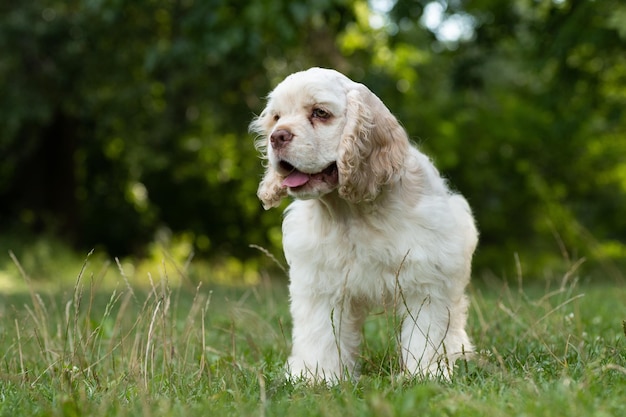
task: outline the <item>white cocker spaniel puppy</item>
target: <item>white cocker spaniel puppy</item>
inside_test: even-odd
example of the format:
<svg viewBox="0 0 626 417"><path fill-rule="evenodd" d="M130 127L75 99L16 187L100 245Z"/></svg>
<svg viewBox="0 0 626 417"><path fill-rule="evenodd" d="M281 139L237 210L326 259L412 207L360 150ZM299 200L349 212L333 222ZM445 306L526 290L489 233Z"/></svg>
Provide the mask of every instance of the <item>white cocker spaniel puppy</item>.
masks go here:
<svg viewBox="0 0 626 417"><path fill-rule="evenodd" d="M358 358L364 320L372 307L392 309L403 319L399 339L402 369L410 375L425 377L450 377L456 359L472 351L473 347L465 330L468 306L465 289L470 279L471 263L478 236L469 205L461 195L451 192L430 159L410 144L406 133L380 99L366 87L333 70L313 68L287 76L269 95L266 108L250 125L251 130L259 135L256 144L267 160L266 172L257 193L266 209L277 206L287 195L295 198L286 211L283 223L283 247L289 267L293 342L292 353L288 360L288 375L315 381L335 382L358 374Z"/></svg>

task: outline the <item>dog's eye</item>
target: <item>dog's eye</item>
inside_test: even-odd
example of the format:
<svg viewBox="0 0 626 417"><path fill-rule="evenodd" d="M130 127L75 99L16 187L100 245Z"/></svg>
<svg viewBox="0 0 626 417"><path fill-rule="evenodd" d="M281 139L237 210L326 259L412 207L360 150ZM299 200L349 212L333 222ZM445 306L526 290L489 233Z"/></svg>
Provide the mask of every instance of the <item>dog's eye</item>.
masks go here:
<svg viewBox="0 0 626 417"><path fill-rule="evenodd" d="M280 119L280 115L276 114L273 116L273 119L275 122L279 120Z"/></svg>
<svg viewBox="0 0 626 417"><path fill-rule="evenodd" d="M330 113L320 108L314 108L312 114L313 117L316 118L323 119L327 119L331 116Z"/></svg>

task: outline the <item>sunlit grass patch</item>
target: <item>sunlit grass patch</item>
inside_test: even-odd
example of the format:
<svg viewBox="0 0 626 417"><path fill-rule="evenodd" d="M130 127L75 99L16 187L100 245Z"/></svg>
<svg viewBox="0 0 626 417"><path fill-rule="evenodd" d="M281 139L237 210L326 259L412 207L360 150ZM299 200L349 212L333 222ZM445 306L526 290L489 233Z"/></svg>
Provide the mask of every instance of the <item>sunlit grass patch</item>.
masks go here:
<svg viewBox="0 0 626 417"><path fill-rule="evenodd" d="M84 268L84 281L94 281L99 289L109 291L121 285L147 291L157 282L164 280L172 287L182 286L193 289L200 283L223 286L245 288L257 285L267 278L266 265L275 265L276 261L264 256L244 260L226 255L207 259L197 255L188 237L180 235L161 237L150 244L142 257L111 257L96 249L83 253L78 253L60 240L44 235L27 239L14 235L0 237L0 294L14 294L27 292L32 288L43 293L53 293L66 290L74 285L78 271Z"/></svg>
<svg viewBox="0 0 626 417"><path fill-rule="evenodd" d="M458 362L451 382L404 378L400 372L395 337L399 320L388 311L375 311L365 324L361 355L362 377L330 387L285 379L283 366L290 349L290 322L286 282L266 279L253 286L223 286L186 279L176 286L168 274L185 272L166 268L151 273L148 286L138 286L124 279L116 268L118 284L111 288L91 272L103 269L98 258L88 257L73 273L73 284L55 293L39 291L22 265L27 293L0 296L0 409L3 416L76 415L144 416L159 415L184 416L192 415L249 416L278 415L321 416L504 415L570 416L621 415L626 394L626 346L622 323L626 318L626 288L607 284L579 283L577 279L557 279L543 286L493 281L488 284L474 283L469 294L472 302L469 332L478 350L472 360Z"/></svg>

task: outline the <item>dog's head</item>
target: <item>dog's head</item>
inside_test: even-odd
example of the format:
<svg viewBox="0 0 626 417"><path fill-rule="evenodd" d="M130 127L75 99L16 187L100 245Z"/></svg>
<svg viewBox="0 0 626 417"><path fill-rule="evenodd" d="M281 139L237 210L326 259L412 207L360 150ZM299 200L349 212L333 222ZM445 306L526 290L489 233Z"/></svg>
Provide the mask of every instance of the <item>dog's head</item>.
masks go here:
<svg viewBox="0 0 626 417"><path fill-rule="evenodd" d="M259 187L258 195L266 208L277 206L287 194L300 199L317 198L335 191L343 198L353 203L374 200L383 186L394 181L402 165L409 146L406 134L395 118L379 99L367 87L352 81L337 71L317 67L288 76L269 95L266 108L250 125L250 130L259 135L256 145L268 160L265 175Z"/></svg>

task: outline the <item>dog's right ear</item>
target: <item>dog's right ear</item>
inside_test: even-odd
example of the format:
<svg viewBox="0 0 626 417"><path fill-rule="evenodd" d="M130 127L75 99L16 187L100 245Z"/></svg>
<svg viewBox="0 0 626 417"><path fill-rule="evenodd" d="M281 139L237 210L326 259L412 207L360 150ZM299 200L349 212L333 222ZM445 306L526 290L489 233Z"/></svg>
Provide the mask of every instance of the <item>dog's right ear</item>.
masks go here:
<svg viewBox="0 0 626 417"><path fill-rule="evenodd" d="M259 185L257 192L257 196L261 201L265 210L279 206L282 199L287 197L287 189L282 184L284 178L280 177L271 166L266 166L265 174Z"/></svg>
<svg viewBox="0 0 626 417"><path fill-rule="evenodd" d="M257 191L257 195L266 210L278 206L283 198L287 197L287 193L286 188L282 186L283 178L272 168L267 160L267 155L269 129L268 111L266 108L259 116L253 119L249 126L249 131L257 135L255 139L254 146L261 154L265 168L265 173L260 183Z"/></svg>
<svg viewBox="0 0 626 417"><path fill-rule="evenodd" d="M248 132L255 134L254 147L266 158L267 138L269 131L268 117L268 113L267 108L262 111L260 115L255 117L250 123L248 127Z"/></svg>

